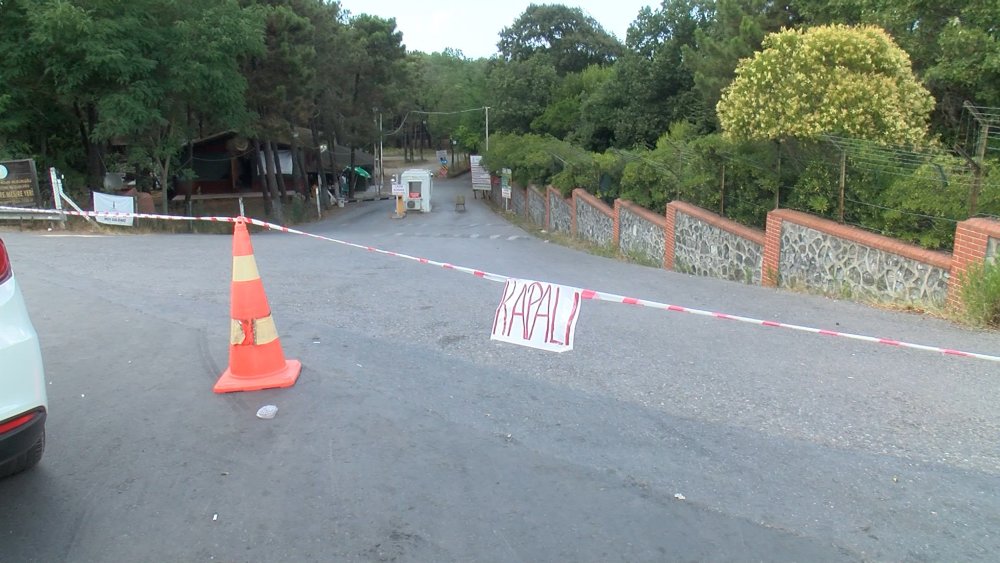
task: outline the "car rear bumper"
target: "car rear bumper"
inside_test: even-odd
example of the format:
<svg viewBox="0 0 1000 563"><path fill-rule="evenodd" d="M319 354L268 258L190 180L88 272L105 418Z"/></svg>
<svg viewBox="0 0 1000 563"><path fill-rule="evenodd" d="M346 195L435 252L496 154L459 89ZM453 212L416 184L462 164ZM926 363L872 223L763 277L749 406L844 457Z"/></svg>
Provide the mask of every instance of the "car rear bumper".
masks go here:
<svg viewBox="0 0 1000 563"><path fill-rule="evenodd" d="M16 279L12 278L0 285L0 423L9 420L40 407L47 408L46 385L39 340L28 314Z"/></svg>
<svg viewBox="0 0 1000 563"><path fill-rule="evenodd" d="M44 426L47 413L42 407L0 422L0 427L9 422L26 415L31 415L30 420L0 435L0 465L4 464L29 450L39 439L44 432Z"/></svg>

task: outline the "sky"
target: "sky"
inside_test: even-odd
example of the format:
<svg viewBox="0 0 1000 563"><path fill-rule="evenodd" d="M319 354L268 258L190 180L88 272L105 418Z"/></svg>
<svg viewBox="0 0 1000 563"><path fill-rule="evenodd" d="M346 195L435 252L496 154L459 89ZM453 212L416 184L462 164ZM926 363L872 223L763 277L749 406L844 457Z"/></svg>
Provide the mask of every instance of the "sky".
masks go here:
<svg viewBox="0 0 1000 563"><path fill-rule="evenodd" d="M341 7L355 15L365 13L386 18L395 17L397 29L403 33L403 41L408 51L439 52L447 48L459 49L468 58L489 57L496 53L496 45L500 31L509 26L532 4L560 4L570 7L578 7L598 22L604 29L624 42L627 29L634 20L642 7L649 6L655 9L661 2L646 0L595 0L569 1L547 0L524 1L516 0L423 0L340 0Z"/></svg>

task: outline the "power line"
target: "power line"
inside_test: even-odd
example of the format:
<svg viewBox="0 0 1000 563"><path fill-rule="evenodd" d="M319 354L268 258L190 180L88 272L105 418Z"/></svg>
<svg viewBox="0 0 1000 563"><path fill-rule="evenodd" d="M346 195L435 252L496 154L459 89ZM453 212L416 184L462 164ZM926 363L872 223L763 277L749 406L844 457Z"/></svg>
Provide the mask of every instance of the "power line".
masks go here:
<svg viewBox="0 0 1000 563"><path fill-rule="evenodd" d="M453 115L478 111L485 111L488 106L481 106L483 107L472 108L461 110L444 112L440 111L434 111L412 110L407 111L398 127L393 131L385 134L387 136L392 136L397 134L402 130L411 114L432 115Z"/></svg>
<svg viewBox="0 0 1000 563"><path fill-rule="evenodd" d="M907 211L900 209L887 207L875 204L858 201L845 197L845 200L855 204L876 208L887 211L892 211L911 216L936 220L946 221L952 223L959 223L961 220L954 219L946 217L929 215Z"/></svg>

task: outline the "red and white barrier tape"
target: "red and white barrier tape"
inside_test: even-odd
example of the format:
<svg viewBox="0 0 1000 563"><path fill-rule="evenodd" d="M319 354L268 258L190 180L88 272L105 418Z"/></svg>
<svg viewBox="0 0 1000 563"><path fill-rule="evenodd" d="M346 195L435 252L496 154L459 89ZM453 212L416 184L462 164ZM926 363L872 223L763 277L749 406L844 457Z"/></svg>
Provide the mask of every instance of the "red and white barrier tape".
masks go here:
<svg viewBox="0 0 1000 563"><path fill-rule="evenodd" d="M586 289L581 289L581 297L585 299L611 302L703 316L746 323L766 327L781 328L828 336L839 337L895 347L931 352L952 356L1000 362L1000 356L912 343L898 340L828 330L690 308ZM251 218L229 217L199 217L111 212L89 212L61 211L67 215L108 216L128 216L138 218L190 221L194 220L233 223L241 221L271 230L294 234L394 257L465 273L480 278L503 283L511 279L507 276L372 247L315 234ZM60 212L53 210L26 209L0 206L0 211L13 211L51 214Z"/></svg>
<svg viewBox="0 0 1000 563"><path fill-rule="evenodd" d="M203 221L233 223L237 222L238 218L221 216L213 217L194 217L170 215L101 211L74 211L70 210L42 209L25 208L5 206L0 206L0 211L18 212L20 213L54 215L60 214L65 215L97 218L101 217L116 218L114 217L168 220L174 220L187 221L196 220Z"/></svg>

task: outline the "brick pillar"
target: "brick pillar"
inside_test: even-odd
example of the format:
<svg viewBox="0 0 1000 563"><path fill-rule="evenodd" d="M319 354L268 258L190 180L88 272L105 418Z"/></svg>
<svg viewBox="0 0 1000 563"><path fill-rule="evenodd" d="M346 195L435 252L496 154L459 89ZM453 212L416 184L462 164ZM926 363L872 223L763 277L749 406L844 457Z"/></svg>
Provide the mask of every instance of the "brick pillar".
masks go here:
<svg viewBox="0 0 1000 563"><path fill-rule="evenodd" d="M1000 239L1000 222L979 218L975 218L958 223L956 230L948 287L948 293L947 302L950 307L962 308L961 289L962 279L968 269L973 265L981 265L985 263L990 235Z"/></svg>
<svg viewBox="0 0 1000 563"><path fill-rule="evenodd" d="M613 244L615 248L620 250L621 245L620 238L620 222L621 200L616 198L614 202L613 215Z"/></svg>
<svg viewBox="0 0 1000 563"><path fill-rule="evenodd" d="M780 260L782 225L783 220L780 216L776 216L773 212L769 212L766 219L764 253L762 262L761 285L765 287L778 287L779 283L780 267Z"/></svg>
<svg viewBox="0 0 1000 563"><path fill-rule="evenodd" d="M666 210L666 221L664 229L664 253L663 266L665 269L674 270L675 248L675 233L676 209L672 203L668 203Z"/></svg>

